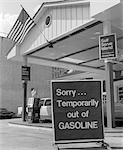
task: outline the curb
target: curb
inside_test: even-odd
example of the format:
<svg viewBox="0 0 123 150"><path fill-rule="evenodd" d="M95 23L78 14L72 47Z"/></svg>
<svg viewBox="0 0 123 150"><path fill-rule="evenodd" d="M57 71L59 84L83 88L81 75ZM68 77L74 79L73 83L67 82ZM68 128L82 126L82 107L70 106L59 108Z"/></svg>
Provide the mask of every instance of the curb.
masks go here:
<svg viewBox="0 0 123 150"><path fill-rule="evenodd" d="M28 125L24 124L26 125L22 124L9 122L8 125L11 126L25 128L36 129L41 130L39 129L47 131L52 131L52 128L50 127L38 126Z"/></svg>

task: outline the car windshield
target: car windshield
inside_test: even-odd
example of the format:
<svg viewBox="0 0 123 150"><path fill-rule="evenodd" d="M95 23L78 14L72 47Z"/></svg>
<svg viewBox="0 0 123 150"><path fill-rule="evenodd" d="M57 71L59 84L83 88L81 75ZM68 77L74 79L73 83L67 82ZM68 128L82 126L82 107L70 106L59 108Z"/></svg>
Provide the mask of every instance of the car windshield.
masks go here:
<svg viewBox="0 0 123 150"><path fill-rule="evenodd" d="M47 99L45 103L46 106L51 106L51 99Z"/></svg>

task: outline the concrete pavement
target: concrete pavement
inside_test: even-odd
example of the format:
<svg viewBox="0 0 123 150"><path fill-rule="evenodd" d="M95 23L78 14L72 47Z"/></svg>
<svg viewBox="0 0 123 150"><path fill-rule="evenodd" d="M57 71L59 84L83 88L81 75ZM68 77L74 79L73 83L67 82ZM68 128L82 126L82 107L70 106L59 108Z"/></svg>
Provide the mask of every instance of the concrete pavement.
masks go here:
<svg viewBox="0 0 123 150"><path fill-rule="evenodd" d="M116 127L118 128L108 129L110 128L105 128L104 131L105 138L104 141L110 145L109 150L111 146L111 149L118 150L123 150L123 127ZM10 121L9 120L9 125L14 126L16 126L26 128L41 129L45 131L46 130L52 131L52 124L50 123L33 123L23 122L22 119L14 119ZM82 145L83 146L87 147L87 145L88 145L90 150L102 149L100 148L94 147L98 145L91 143L90 143L90 147L88 142L88 144L87 144L86 143ZM67 145L67 147L71 149L72 146L72 149L76 149L73 147L75 147L75 143L74 145ZM80 147L82 146L80 145L82 144L77 144L77 148L78 146ZM99 146L100 147L100 145L97 146Z"/></svg>
<svg viewBox="0 0 123 150"><path fill-rule="evenodd" d="M0 121L0 150L54 150L53 146L52 145L52 131L39 129L25 128L23 126L21 127L15 126L11 126L7 123L12 119L5 119L1 120Z"/></svg>

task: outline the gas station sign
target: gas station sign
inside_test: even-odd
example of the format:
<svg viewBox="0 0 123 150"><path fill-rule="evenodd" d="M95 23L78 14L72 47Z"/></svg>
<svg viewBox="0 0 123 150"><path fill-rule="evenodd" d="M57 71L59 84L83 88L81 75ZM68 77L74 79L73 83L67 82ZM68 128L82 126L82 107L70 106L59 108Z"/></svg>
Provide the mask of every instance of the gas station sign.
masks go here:
<svg viewBox="0 0 123 150"><path fill-rule="evenodd" d="M105 35L101 35L99 38L99 56L100 60L108 59L112 59L117 58L117 46L116 35L114 32L113 34Z"/></svg>
<svg viewBox="0 0 123 150"><path fill-rule="evenodd" d="M84 141L99 140L104 138L103 130L102 107L101 85L101 81L91 81L87 80L89 81L52 81L52 109L53 119L54 135L54 139L57 144L57 142L74 141Z"/></svg>
<svg viewBox="0 0 123 150"><path fill-rule="evenodd" d="M30 67L26 66L22 66L22 80L24 80L29 81L30 79Z"/></svg>

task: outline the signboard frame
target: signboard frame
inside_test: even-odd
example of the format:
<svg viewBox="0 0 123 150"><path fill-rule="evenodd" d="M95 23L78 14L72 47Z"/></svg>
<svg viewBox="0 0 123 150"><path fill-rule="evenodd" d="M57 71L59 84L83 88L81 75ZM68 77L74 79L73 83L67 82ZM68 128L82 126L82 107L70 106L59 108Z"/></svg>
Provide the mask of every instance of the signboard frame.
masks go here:
<svg viewBox="0 0 123 150"><path fill-rule="evenodd" d="M103 90L102 85L102 80L52 80L51 83L51 96L52 102L51 100L52 108L52 118L53 134L53 139L55 144L60 144L75 143L81 143L90 142L94 142L103 141L104 139L104 122L103 113L103 109L102 94L102 88ZM102 123L101 121L102 125L101 123L102 127L102 131L101 131L102 133L101 138L97 139L81 139L77 140L79 139L69 140L54 140L56 139L55 136L55 131L56 127L55 129L54 115L53 112L54 114L53 105L53 99L54 101L53 97L54 99L53 94L53 83L57 83L62 82L62 83L65 82L91 82L89 81L94 82L100 82L101 86L100 89L101 87L100 91L101 89L101 96L100 94L101 98L100 96L101 99L100 104L101 104L100 108L101 106L101 112L100 110L101 114L102 121L101 119Z"/></svg>
<svg viewBox="0 0 123 150"><path fill-rule="evenodd" d="M26 80L25 81L30 81L30 70L31 70L31 67L30 66L21 66L21 78L22 78L22 81ZM25 74L24 71L27 73ZM25 70L24 70L25 69Z"/></svg>
<svg viewBox="0 0 123 150"><path fill-rule="evenodd" d="M110 33L112 34L100 35L99 38L99 59L102 60L106 60L111 59L109 60L116 59L118 56L117 44L116 33ZM112 52L114 51L113 55L115 55L111 57L110 55L109 58L107 53L107 56L104 57L102 53L101 46L101 39L105 38L107 38L105 37L110 38L112 35L113 37L112 36L113 39L115 41L110 41L113 43L113 47ZM110 49L106 50L109 51L109 50ZM110 54L110 53L109 52L109 54ZM102 56L103 56L103 57L102 58Z"/></svg>

